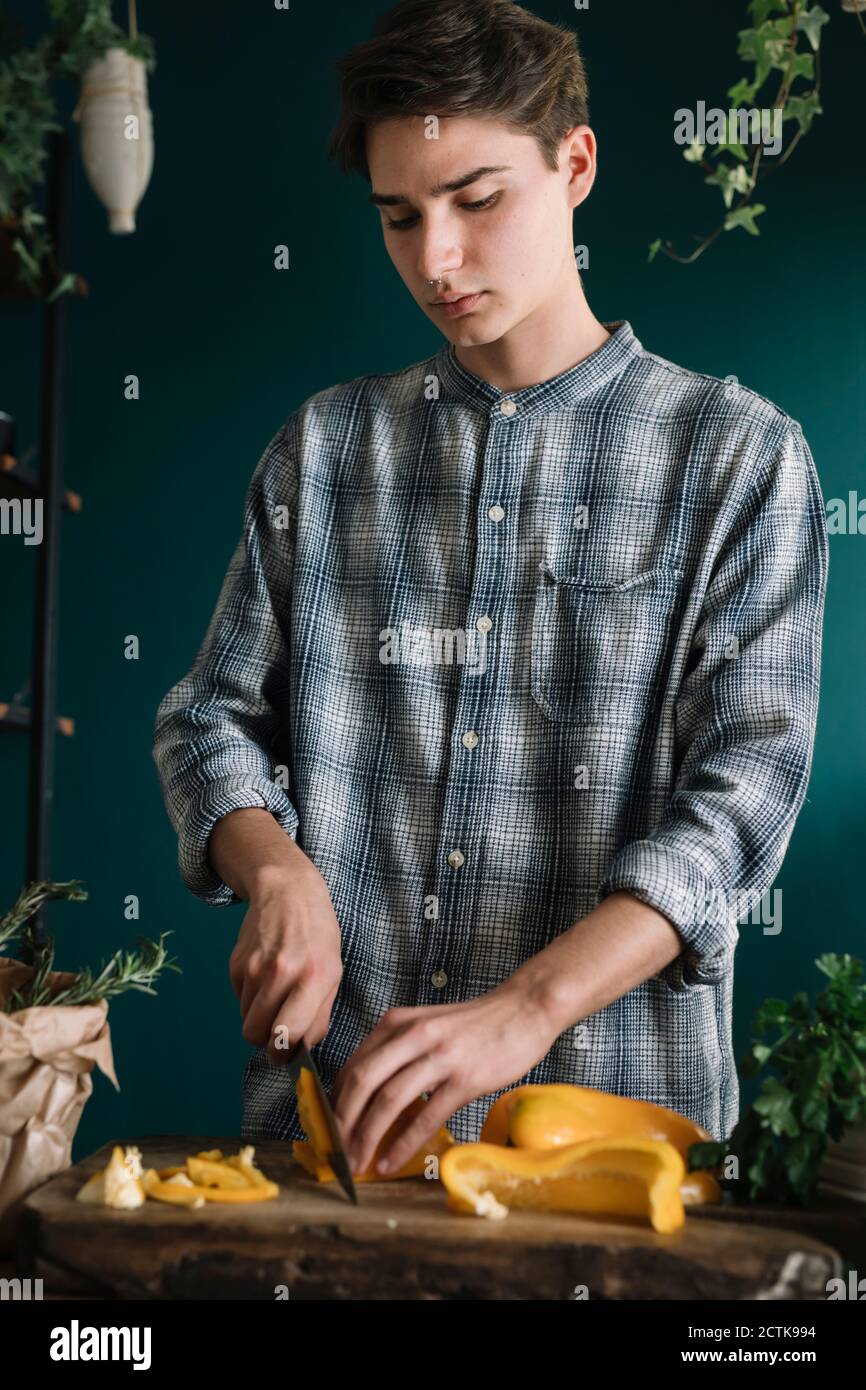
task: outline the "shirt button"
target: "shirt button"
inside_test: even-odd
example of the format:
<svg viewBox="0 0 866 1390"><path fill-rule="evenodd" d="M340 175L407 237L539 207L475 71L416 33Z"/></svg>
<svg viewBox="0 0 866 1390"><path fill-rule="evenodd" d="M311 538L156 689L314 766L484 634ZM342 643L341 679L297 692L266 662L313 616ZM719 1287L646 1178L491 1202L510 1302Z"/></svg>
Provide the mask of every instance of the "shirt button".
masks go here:
<svg viewBox="0 0 866 1390"><path fill-rule="evenodd" d="M442 989L447 983L448 976L443 970L439 969L432 974L431 978L431 982L436 989Z"/></svg>
<svg viewBox="0 0 866 1390"><path fill-rule="evenodd" d="M490 631L493 625L493 621L488 615L483 615L476 620L475 627L481 632L486 633Z"/></svg>
<svg viewBox="0 0 866 1390"><path fill-rule="evenodd" d="M499 407L501 414L508 417L513 416L517 410L517 406L514 401L509 398L501 400Z"/></svg>
<svg viewBox="0 0 866 1390"><path fill-rule="evenodd" d="M477 745L479 741L479 735L474 731L468 731L462 735L461 741L467 749L474 749Z"/></svg>
<svg viewBox="0 0 866 1390"><path fill-rule="evenodd" d="M505 517L505 511L501 505L495 504L489 508L487 514L490 520L495 522L499 522Z"/></svg>
<svg viewBox="0 0 866 1390"><path fill-rule="evenodd" d="M457 869L465 863L463 853L458 849L454 849L448 855L448 863L452 868Z"/></svg>

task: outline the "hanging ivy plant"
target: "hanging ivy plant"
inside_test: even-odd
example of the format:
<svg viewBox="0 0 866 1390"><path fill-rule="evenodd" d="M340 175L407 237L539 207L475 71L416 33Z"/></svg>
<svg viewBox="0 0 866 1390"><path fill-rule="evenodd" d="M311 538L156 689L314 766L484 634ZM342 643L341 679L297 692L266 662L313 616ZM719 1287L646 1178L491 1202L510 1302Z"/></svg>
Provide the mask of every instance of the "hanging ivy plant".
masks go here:
<svg viewBox="0 0 866 1390"><path fill-rule="evenodd" d="M43 180L49 132L62 130L52 90L53 79L60 77L77 81L89 65L112 48L121 48L144 61L149 72L156 66L153 42L147 35L128 36L111 18L111 0L48 0L47 9L52 25L50 32L32 46L19 50L0 63L0 238L17 259L17 279L28 292L39 296L53 283L48 300L84 285L79 276L58 266L44 216L35 204L36 191Z"/></svg>
<svg viewBox="0 0 866 1390"><path fill-rule="evenodd" d="M732 109L718 113L711 139L689 138L683 152L684 159L704 172L704 182L718 189L726 210L715 230L697 238L698 246L688 254L681 254L671 242L658 238L649 245L649 262L660 252L684 264L694 262L722 233L740 228L755 236L759 235L758 218L766 212L766 205L755 197L759 186L771 171L784 164L822 110L820 102L820 46L823 27L831 18L820 5L809 6L808 0L750 0L747 10L753 26L739 32L738 56L751 65L752 74L737 81L727 92ZM766 155L770 125L780 148L770 156ZM764 116L763 122L743 122L751 113ZM754 138L743 141L744 125ZM862 17L857 13L862 32L866 33ZM792 137L785 143L786 125ZM755 101L761 91L765 94L760 102Z"/></svg>

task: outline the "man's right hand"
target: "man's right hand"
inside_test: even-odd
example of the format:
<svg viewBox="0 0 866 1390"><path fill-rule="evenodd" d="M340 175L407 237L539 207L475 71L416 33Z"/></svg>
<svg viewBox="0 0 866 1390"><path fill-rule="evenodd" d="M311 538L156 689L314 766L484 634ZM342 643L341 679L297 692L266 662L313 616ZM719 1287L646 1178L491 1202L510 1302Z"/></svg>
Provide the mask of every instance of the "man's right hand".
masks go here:
<svg viewBox="0 0 866 1390"><path fill-rule="evenodd" d="M325 1037L342 975L340 930L326 882L316 867L265 809L243 808L219 820L210 837L209 854L213 866L236 893L250 902L228 963L232 985L240 1001L244 1039L255 1046L267 1046L270 1060L278 1064L301 1036L310 1047Z"/></svg>

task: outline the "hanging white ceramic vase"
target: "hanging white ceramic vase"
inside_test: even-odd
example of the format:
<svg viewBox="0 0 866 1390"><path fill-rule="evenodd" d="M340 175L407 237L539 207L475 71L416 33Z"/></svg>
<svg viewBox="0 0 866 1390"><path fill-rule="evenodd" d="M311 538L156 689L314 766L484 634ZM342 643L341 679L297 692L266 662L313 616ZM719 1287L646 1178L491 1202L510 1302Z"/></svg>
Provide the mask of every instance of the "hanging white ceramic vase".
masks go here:
<svg viewBox="0 0 866 1390"><path fill-rule="evenodd" d="M87 67L82 77L81 95L73 117L79 122L82 160L90 185L108 211L110 232L129 233L135 231L135 212L148 184L153 166L153 141L152 116L148 103L145 63L122 48L112 48Z"/></svg>

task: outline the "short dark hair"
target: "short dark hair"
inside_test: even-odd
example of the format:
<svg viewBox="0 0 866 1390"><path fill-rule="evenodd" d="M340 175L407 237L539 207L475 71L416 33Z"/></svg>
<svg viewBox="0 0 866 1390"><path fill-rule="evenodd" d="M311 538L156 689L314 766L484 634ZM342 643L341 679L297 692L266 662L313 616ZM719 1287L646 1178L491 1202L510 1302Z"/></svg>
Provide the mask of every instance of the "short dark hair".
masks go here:
<svg viewBox="0 0 866 1390"><path fill-rule="evenodd" d="M558 147L565 134L576 125L588 123L588 86L575 32L540 19L511 0L401 0L377 20L372 37L335 62L341 77L341 115L329 141L328 153L345 173L356 172L371 180L365 149L367 123L402 116L472 116L498 119L535 138L547 167L558 169Z"/></svg>

